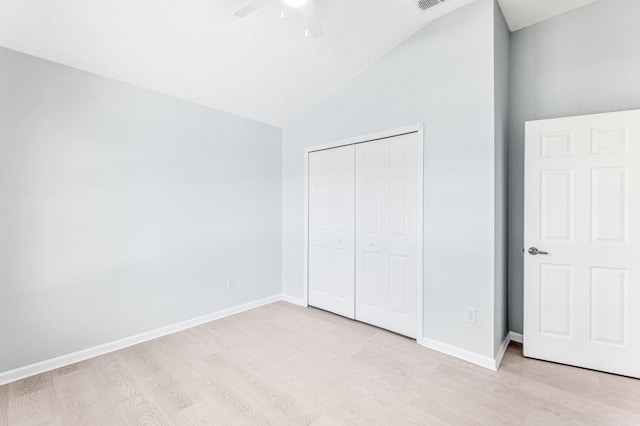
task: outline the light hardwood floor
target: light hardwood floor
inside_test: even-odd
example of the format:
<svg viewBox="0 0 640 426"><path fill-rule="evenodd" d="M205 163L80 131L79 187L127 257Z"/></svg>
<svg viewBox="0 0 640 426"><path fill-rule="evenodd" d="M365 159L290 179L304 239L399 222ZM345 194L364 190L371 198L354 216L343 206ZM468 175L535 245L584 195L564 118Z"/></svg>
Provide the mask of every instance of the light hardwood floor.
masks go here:
<svg viewBox="0 0 640 426"><path fill-rule="evenodd" d="M60 425L176 425L293 424L331 425L474 424L494 425L509 424L553 425L561 424L640 425L640 381L622 377L523 358L520 345L511 344L499 372L493 372L424 348L403 337L315 309L307 309L280 302L0 387L0 426L45 424Z"/></svg>

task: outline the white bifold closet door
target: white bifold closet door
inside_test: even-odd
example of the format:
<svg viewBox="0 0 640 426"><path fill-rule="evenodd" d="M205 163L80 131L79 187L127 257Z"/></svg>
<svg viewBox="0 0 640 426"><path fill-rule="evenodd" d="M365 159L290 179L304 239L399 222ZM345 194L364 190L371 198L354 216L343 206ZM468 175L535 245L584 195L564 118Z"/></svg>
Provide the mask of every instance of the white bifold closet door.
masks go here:
<svg viewBox="0 0 640 426"><path fill-rule="evenodd" d="M418 257L420 241L420 196L422 178L420 164L422 160L419 149L421 140L418 134L412 133L356 145L355 173L356 179L356 319L374 325L414 338L417 332L417 307Z"/></svg>
<svg viewBox="0 0 640 426"><path fill-rule="evenodd" d="M354 186L355 182L354 169L354 145L309 153L309 180L309 263L308 268L309 294L308 299L309 305L330 311L354 319Z"/></svg>

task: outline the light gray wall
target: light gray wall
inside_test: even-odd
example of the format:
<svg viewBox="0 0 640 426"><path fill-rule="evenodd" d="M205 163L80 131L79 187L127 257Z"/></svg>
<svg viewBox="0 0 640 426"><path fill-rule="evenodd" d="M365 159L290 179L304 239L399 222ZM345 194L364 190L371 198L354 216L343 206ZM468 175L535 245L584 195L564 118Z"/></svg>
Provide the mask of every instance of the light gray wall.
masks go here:
<svg viewBox="0 0 640 426"><path fill-rule="evenodd" d="M281 292L281 129L201 107L1 48L0 51L0 372L161 327ZM236 276L236 289L227 290L225 280L228 275Z"/></svg>
<svg viewBox="0 0 640 426"><path fill-rule="evenodd" d="M640 108L640 0L601 0L590 5L561 16L513 33L511 40L510 157L509 222L509 322L511 330L522 333L523 309L523 260L521 250L523 243L523 213L524 121Z"/></svg>
<svg viewBox="0 0 640 426"><path fill-rule="evenodd" d="M494 39L493 35L494 15L493 0L479 0L431 23L283 130L283 293L296 297L303 297L303 198L303 151L306 146L418 123L425 123L424 307L424 336L489 357L494 355L494 191ZM478 309L478 323L474 326L465 321L465 306Z"/></svg>
<svg viewBox="0 0 640 426"><path fill-rule="evenodd" d="M494 54L495 126L495 195L495 290L494 294L495 328L494 336L495 356L509 330L508 325L507 257L508 175L509 77L509 57L510 31L498 3L494 1Z"/></svg>

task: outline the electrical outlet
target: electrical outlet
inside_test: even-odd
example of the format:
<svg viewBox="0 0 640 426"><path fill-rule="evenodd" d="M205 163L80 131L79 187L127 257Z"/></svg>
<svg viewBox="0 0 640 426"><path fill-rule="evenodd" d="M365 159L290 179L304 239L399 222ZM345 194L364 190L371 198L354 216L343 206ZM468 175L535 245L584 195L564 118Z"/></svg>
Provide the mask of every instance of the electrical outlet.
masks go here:
<svg viewBox="0 0 640 426"><path fill-rule="evenodd" d="M233 276L229 276L228 278L227 276L227 288L235 288L235 278Z"/></svg>
<svg viewBox="0 0 640 426"><path fill-rule="evenodd" d="M476 318L477 310L474 308L466 308L466 321L472 324L476 324Z"/></svg>

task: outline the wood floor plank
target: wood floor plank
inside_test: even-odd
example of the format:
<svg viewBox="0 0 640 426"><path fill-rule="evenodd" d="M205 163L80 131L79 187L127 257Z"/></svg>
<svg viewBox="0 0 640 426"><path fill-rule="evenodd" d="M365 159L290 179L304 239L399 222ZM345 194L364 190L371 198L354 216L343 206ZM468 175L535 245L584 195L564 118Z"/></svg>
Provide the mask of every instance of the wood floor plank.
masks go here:
<svg viewBox="0 0 640 426"><path fill-rule="evenodd" d="M174 350L172 346L162 344L153 346L154 354L165 366L171 370L171 374L178 378L189 390L197 393L201 388L210 386L221 380L222 372L216 372L201 358L197 358L185 356L180 352Z"/></svg>
<svg viewBox="0 0 640 426"><path fill-rule="evenodd" d="M46 373L35 375L9 384L9 399L17 399L17 398L35 393L53 386L52 373L47 371Z"/></svg>
<svg viewBox="0 0 640 426"><path fill-rule="evenodd" d="M118 352L96 357L94 365L97 379L105 389L106 397L109 402L116 421L122 424L142 424L165 425L171 424L166 415L150 394L144 392L143 384L127 368Z"/></svg>
<svg viewBox="0 0 640 426"><path fill-rule="evenodd" d="M138 393L128 399L116 404L111 407L114 417L114 423L121 425L142 425L167 426L173 424L168 419L145 395Z"/></svg>
<svg viewBox="0 0 640 426"><path fill-rule="evenodd" d="M91 359L82 361L58 368L51 371L52 377L55 380L56 377L60 376L90 367L91 363Z"/></svg>
<svg viewBox="0 0 640 426"><path fill-rule="evenodd" d="M594 397L609 405L614 406L633 413L640 415L640 386L638 386L638 380L626 377L622 377L606 373L598 373L598 377L600 385L599 387L600 393Z"/></svg>
<svg viewBox="0 0 640 426"><path fill-rule="evenodd" d="M231 419L234 419L235 424L248 424L251 422L245 421L245 422L238 420L238 416L233 408L229 407L225 404L216 404L215 397L195 404L176 414L172 417L174 424L188 426L203 426L208 425L215 426L225 424Z"/></svg>
<svg viewBox="0 0 640 426"><path fill-rule="evenodd" d="M249 360L228 354L216 354L215 366L226 372L222 383L235 383L235 389L245 395L250 395L253 401L257 401L262 407L262 411L266 410L272 413L279 423L286 422L294 422L295 424L306 425L311 423L313 419L319 417L320 413L316 410L309 410L307 405L294 403L295 397L290 386L278 380L274 380L273 376L267 373L273 369L268 365L256 364Z"/></svg>
<svg viewBox="0 0 640 426"><path fill-rule="evenodd" d="M419 346L413 340L322 311L279 302L249 311L0 387L0 426L48 424L59 425L275 425L432 425L451 424L532 425L549 424L640 425L640 380L524 358L521 345L511 344L507 350L500 371L494 372Z"/></svg>
<svg viewBox="0 0 640 426"><path fill-rule="evenodd" d="M296 397L295 403L299 410L306 413L308 418L316 417L323 412L327 412L346 422L353 420L357 423L363 421L351 408L344 396L353 397L352 387L332 365L325 364L325 368L318 368L318 362L314 358L315 354L308 352L306 358L302 356L280 359L257 359L253 356L246 354L234 353L234 357L245 368L250 368L257 374L261 376L270 375L267 379L280 389L284 389ZM222 354L218 354L208 359L209 363L218 369L229 370L229 360Z"/></svg>
<svg viewBox="0 0 640 426"><path fill-rule="evenodd" d="M56 393L52 379L51 372L48 372L21 380L10 384L9 389L8 425L18 424L37 425L63 425L58 405Z"/></svg>
<svg viewBox="0 0 640 426"><path fill-rule="evenodd" d="M8 418L9 412L8 414L9 402L9 385L0 386L0 426L8 426Z"/></svg>
<svg viewBox="0 0 640 426"><path fill-rule="evenodd" d="M197 392L193 391L182 383L180 376L174 375L172 370L158 359L153 353L148 350L151 346L144 344L138 352L122 354L123 362L132 373L140 384L141 391L152 396L155 401L162 407L163 412L170 416L173 414L183 410L200 400Z"/></svg>
<svg viewBox="0 0 640 426"><path fill-rule="evenodd" d="M525 393L532 402L538 402L533 411L547 410L556 413L558 417L565 417L568 410L574 413L569 417L584 421L591 420L599 424L640 425L640 415L628 411L599 400L593 398L593 390L585 390L585 392L568 391L561 387L556 386L554 381L543 383L538 380L534 381L524 377L518 386L518 390ZM636 404L640 403L637 399Z"/></svg>
<svg viewBox="0 0 640 426"><path fill-rule="evenodd" d="M105 389L100 385L94 370L88 363L71 369L65 369L63 374L54 374L53 381L62 418L66 425L108 425L113 424L113 414L109 405Z"/></svg>
<svg viewBox="0 0 640 426"><path fill-rule="evenodd" d="M263 401L253 398L252 400L253 395L246 395L236 383L228 382L224 382L203 390L202 394L205 400L209 402L212 406L218 407L227 413L227 419L233 419L234 423L241 424L256 424L260 425L279 424L275 415L269 411L264 409Z"/></svg>

